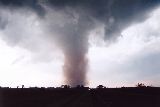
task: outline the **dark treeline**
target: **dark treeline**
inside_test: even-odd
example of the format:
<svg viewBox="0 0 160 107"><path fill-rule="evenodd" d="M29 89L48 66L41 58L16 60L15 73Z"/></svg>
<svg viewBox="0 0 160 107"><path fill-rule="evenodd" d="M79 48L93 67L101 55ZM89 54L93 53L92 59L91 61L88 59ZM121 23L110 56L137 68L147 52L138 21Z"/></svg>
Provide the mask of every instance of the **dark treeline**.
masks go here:
<svg viewBox="0 0 160 107"><path fill-rule="evenodd" d="M55 87L57 88L51 87L46 88L44 87L35 87L25 88L24 86L15 88L3 87L0 88L0 107L160 107L160 88L158 87L148 87L143 84L138 84L137 87L131 87L111 88L106 88L105 86L101 85L97 86L97 88L92 88L86 87L79 85L76 87L71 88L71 87L67 85L63 85L60 87Z"/></svg>

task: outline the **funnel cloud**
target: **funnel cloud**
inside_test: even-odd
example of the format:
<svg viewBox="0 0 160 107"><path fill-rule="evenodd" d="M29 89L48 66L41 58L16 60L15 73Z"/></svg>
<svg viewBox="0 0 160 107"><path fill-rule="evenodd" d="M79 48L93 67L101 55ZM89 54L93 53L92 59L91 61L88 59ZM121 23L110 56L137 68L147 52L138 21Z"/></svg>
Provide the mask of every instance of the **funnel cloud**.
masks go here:
<svg viewBox="0 0 160 107"><path fill-rule="evenodd" d="M0 0L0 7L1 5L0 14L0 29L4 32L6 36L2 38L10 45L19 46L33 51L38 50L47 51L53 48L48 49L42 47L37 41L41 41L46 48L50 44L56 44L59 49L63 52L64 58L64 63L63 67L65 84L73 86L80 85L87 85L88 83L87 77L88 65L88 60L87 55L89 47L89 34L92 30L100 25L103 25L105 33L103 40L108 43L114 42L120 36L122 31L126 28L135 23L142 22L149 17L151 11L159 5L160 1L158 0ZM25 29L26 28L23 21L31 21L36 24L30 27L35 27L39 26L38 29L39 33L32 34L32 32L28 33L30 31ZM22 28L18 26L22 26L25 30L20 30L15 28ZM27 15L31 19L27 19ZM23 33L29 34L27 36ZM12 27L14 24L16 27Z"/></svg>

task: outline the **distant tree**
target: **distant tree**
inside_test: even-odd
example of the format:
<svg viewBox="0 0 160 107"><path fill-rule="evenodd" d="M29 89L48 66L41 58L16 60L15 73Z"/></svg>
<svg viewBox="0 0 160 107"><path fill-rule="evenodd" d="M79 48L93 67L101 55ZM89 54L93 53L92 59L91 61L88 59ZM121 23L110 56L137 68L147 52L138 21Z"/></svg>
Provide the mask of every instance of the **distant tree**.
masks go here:
<svg viewBox="0 0 160 107"><path fill-rule="evenodd" d="M135 86L138 87L145 87L147 86L142 83L139 83Z"/></svg>
<svg viewBox="0 0 160 107"><path fill-rule="evenodd" d="M101 89L102 88L107 88L105 86L101 85L100 85L96 87Z"/></svg>
<svg viewBox="0 0 160 107"><path fill-rule="evenodd" d="M61 85L61 88L70 88L70 86L68 85Z"/></svg>
<svg viewBox="0 0 160 107"><path fill-rule="evenodd" d="M148 85L150 86L146 86L149 87L155 87L152 85Z"/></svg>

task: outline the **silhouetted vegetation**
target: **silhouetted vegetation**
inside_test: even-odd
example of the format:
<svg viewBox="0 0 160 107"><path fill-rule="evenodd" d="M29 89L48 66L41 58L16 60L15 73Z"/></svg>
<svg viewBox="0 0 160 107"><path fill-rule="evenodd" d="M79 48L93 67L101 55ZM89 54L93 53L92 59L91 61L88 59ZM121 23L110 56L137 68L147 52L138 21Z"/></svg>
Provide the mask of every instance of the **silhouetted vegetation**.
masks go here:
<svg viewBox="0 0 160 107"><path fill-rule="evenodd" d="M105 86L101 85L97 86L98 89L107 88Z"/></svg>
<svg viewBox="0 0 160 107"><path fill-rule="evenodd" d="M132 87L112 88L106 88L105 86L101 85L97 86L97 88L93 88L85 87L82 85L78 85L75 87L71 87L67 85L63 85L60 87L46 87L48 88L42 87L35 87L25 88L25 86L15 88L5 87L1 87L0 90L0 107L160 107L160 88L156 87L148 87L141 83L137 83L137 87Z"/></svg>
<svg viewBox="0 0 160 107"><path fill-rule="evenodd" d="M142 88L149 87L153 87L151 86L146 86L146 85L142 83L138 83L136 86L137 87Z"/></svg>

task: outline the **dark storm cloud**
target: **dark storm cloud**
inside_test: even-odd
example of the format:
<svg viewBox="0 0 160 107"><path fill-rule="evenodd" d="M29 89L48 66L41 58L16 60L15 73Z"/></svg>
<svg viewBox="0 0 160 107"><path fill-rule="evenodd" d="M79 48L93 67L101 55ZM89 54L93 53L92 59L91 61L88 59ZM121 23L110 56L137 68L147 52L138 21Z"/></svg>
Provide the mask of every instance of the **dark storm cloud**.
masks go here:
<svg viewBox="0 0 160 107"><path fill-rule="evenodd" d="M0 0L0 6L14 7L12 8L16 7L20 8L27 7L31 9L40 15L44 15L44 10L39 3L39 1L37 0Z"/></svg>
<svg viewBox="0 0 160 107"><path fill-rule="evenodd" d="M100 21L106 25L105 27L106 35L106 40L114 39L118 36L119 36L122 30L127 27L131 24L137 22L143 21L147 16L150 11L147 10L152 9L156 6L159 5L160 1L160 0L0 0L1 4L6 6L10 6L21 7L27 6L31 8L40 14L44 14L45 13L43 8L41 4L43 4L43 3L58 9L65 9L66 7L70 7L73 9L81 8L80 9L85 13L87 10L87 14L93 18Z"/></svg>
<svg viewBox="0 0 160 107"><path fill-rule="evenodd" d="M62 9L66 7L72 7L73 9L78 7L79 8L90 13L86 13L91 16L97 20L105 24L105 34L106 40L109 40L114 39L118 36L119 36L122 30L130 25L130 24L142 21L146 18L150 11L148 10L152 9L160 3L160 0L48 0L48 4L49 4L55 7Z"/></svg>
<svg viewBox="0 0 160 107"><path fill-rule="evenodd" d="M78 84L83 84L84 86L87 82L86 76L87 70L87 65L88 61L86 55L88 51L89 44L88 41L89 37L88 36L90 31L96 27L97 27L97 23L103 24L105 31L105 38L106 42L115 40L120 34L122 30L123 30L132 24L140 22L145 20L151 11L155 7L159 5L160 1L158 0L0 0L1 6L8 7L17 8L21 9L22 8L28 8L32 11L38 13L37 17L42 16L39 20L41 24L45 30L45 37L49 36L54 38L56 40L52 42L56 42L62 50L64 54L65 59L64 64L64 72L66 80L65 80L68 85L74 86ZM17 41L25 40L24 37L27 38L26 35L18 33L18 36L14 36L18 39L17 40L12 36L16 27L11 26L12 30L7 30L8 38L6 39L12 39L13 42ZM0 22L1 28L6 29L7 22L0 15ZM16 26L21 29L21 26L14 25ZM17 22L19 20L11 20ZM22 18L28 17L26 15ZM21 41L21 45L24 43ZM19 13L24 14L25 13ZM21 17L21 15L18 16ZM32 15L34 14L29 14Z"/></svg>

